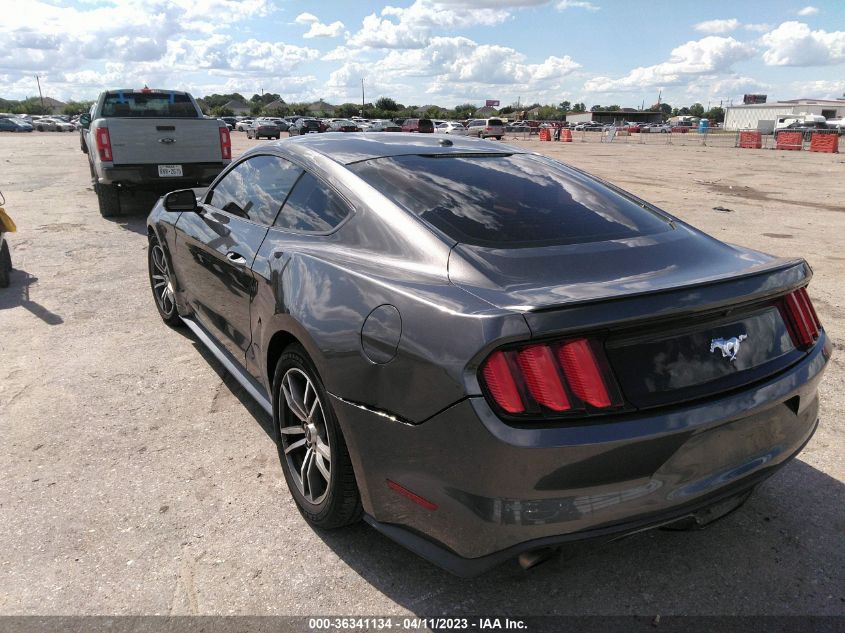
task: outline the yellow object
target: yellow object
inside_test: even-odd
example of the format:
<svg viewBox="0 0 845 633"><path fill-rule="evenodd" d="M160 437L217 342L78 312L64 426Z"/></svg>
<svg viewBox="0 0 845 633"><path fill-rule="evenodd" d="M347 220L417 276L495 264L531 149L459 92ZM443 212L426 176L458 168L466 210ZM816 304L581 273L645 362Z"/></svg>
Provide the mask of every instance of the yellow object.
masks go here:
<svg viewBox="0 0 845 633"><path fill-rule="evenodd" d="M13 220L8 216L3 207L0 207L0 232L16 232L16 226Z"/></svg>

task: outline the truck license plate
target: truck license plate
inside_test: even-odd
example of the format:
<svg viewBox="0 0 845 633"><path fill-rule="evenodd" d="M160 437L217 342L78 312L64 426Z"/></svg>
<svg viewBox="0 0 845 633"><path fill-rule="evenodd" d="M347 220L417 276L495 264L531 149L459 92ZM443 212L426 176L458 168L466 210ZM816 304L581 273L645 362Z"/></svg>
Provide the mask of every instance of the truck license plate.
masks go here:
<svg viewBox="0 0 845 633"><path fill-rule="evenodd" d="M159 177L183 177L183 172L182 165L174 164L167 165L158 165L158 173Z"/></svg>

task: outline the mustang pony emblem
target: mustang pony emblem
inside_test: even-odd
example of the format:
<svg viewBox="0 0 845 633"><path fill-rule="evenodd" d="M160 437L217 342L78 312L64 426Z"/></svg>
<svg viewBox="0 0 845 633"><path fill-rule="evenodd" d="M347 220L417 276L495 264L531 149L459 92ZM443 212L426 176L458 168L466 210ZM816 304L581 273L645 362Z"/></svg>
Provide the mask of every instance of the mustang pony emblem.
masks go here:
<svg viewBox="0 0 845 633"><path fill-rule="evenodd" d="M734 361L739 351L741 342L748 337L746 334L742 334L737 337L733 337L729 339L719 338L711 340L710 349L711 353L718 349L720 349L723 355L723 358L730 357L730 361Z"/></svg>

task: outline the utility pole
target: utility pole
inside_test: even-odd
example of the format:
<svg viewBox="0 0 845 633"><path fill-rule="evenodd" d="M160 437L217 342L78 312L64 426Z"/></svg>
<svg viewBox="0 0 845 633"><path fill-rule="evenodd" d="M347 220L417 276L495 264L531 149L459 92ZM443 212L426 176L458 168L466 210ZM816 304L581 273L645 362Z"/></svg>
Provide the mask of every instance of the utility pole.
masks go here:
<svg viewBox="0 0 845 633"><path fill-rule="evenodd" d="M44 106L43 97L40 85L40 81L38 75L35 75L38 86L40 102L42 110L43 110Z"/></svg>

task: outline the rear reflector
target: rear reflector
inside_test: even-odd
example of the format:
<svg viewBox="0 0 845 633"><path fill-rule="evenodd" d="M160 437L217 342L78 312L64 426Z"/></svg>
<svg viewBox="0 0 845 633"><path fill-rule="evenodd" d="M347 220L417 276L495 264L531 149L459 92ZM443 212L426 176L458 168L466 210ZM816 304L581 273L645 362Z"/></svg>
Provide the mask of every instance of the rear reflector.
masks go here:
<svg viewBox="0 0 845 633"><path fill-rule="evenodd" d="M543 415L547 413L604 410L624 405L600 344L584 337L555 343L527 345L515 350L499 350L492 353L482 366L481 374L489 396L501 410L510 414Z"/></svg>
<svg viewBox="0 0 845 633"><path fill-rule="evenodd" d="M438 506L425 498L420 496L399 484L387 478L386 482L389 488L424 508L431 511L437 510Z"/></svg>
<svg viewBox="0 0 845 633"><path fill-rule="evenodd" d="M498 351L492 354L484 365L483 372L485 382L497 404L508 413L520 413L524 411L524 407L506 358L504 352Z"/></svg>
<svg viewBox="0 0 845 633"><path fill-rule="evenodd" d="M579 339L562 344L558 350L558 357L574 393L583 401L597 408L603 408L611 406L611 400L595 358L589 343L586 339Z"/></svg>

